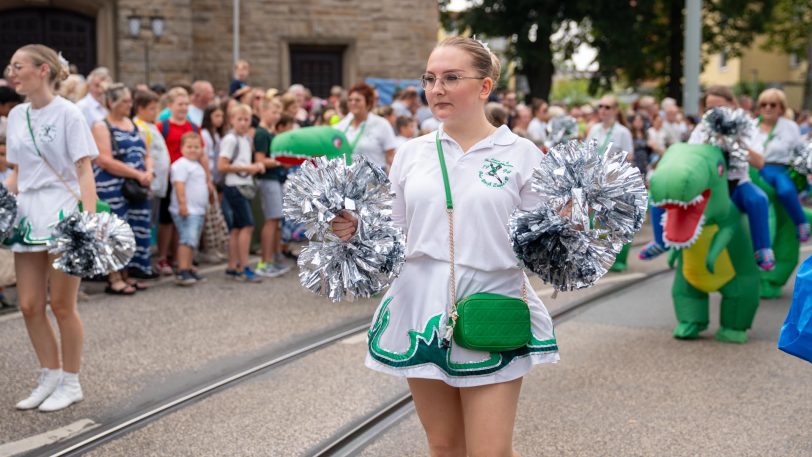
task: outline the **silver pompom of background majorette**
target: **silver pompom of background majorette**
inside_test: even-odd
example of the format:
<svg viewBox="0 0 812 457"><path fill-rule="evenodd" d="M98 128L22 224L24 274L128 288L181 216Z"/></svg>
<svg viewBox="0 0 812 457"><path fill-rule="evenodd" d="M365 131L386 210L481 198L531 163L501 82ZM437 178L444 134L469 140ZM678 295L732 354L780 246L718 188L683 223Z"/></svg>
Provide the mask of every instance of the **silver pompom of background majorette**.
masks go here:
<svg viewBox="0 0 812 457"><path fill-rule="evenodd" d="M16 196L10 192L8 190L4 185L0 183L0 242L4 241L12 235L14 230L14 225L17 213L17 205Z"/></svg>
<svg viewBox="0 0 812 457"><path fill-rule="evenodd" d="M542 203L532 211L517 211L510 217L509 228L514 251L524 265L558 290L572 290L591 286L605 274L624 244L629 243L642 226L648 203L648 195L638 169L627 160L628 152L612 151L611 145L605 149L610 153L601 155L597 142L571 141L557 146L542 158L540 165L534 172L532 187L541 197Z"/></svg>
<svg viewBox="0 0 812 457"><path fill-rule="evenodd" d="M733 109L726 107L717 107L709 110L703 115L702 120L706 136L705 143L716 146L728 153L730 162L729 168L745 167L748 160L748 155L746 143L754 134L756 130L756 124L744 109Z"/></svg>
<svg viewBox="0 0 812 457"><path fill-rule="evenodd" d="M793 147L790 162L791 167L797 172L802 175L808 175L812 174L812 141L807 142L802 142L797 144Z"/></svg>
<svg viewBox="0 0 812 457"><path fill-rule="evenodd" d="M317 294L329 297L333 302L359 297L366 298L381 292L399 273L405 258L405 236L391 219L393 195L385 172L364 159L347 166L342 159L327 160L321 157L305 163L288 181L288 189L284 198L284 216L306 226L306 236L312 241L302 250L298 261L300 281L304 287ZM348 211L358 218L359 224L355 235L348 241L342 241L332 232L331 223L343 211Z"/></svg>
<svg viewBox="0 0 812 457"><path fill-rule="evenodd" d="M547 137L544 143L548 149L563 143L577 138L578 132L578 127L576 119L568 115L552 117L547 124L546 131Z"/></svg>
<svg viewBox="0 0 812 457"><path fill-rule="evenodd" d="M69 215L59 222L54 229L52 239L48 241L48 252L57 256L53 263L54 268L71 275L85 277L103 275L122 270L130 261L135 251L135 238L131 227L123 220L111 213L94 213L77 212Z"/></svg>

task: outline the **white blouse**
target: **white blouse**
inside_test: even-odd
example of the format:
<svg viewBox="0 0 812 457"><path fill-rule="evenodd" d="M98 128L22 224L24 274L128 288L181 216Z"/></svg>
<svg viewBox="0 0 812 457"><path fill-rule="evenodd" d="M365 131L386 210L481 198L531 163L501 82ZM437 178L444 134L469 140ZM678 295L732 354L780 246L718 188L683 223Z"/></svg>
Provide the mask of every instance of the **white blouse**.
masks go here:
<svg viewBox="0 0 812 457"><path fill-rule="evenodd" d="M455 259L457 264L485 271L496 271L516 268L518 263L512 249L507 226L510 215L517 208L528 210L540 204L540 197L530 189L532 173L544 156L531 141L518 137L504 125L464 153L459 145L444 132L441 124L439 130L407 142L398 149L390 174L393 191L396 195L393 206L393 218L396 224L404 229L407 237L406 259L425 256L444 261L449 261L449 231L443 180L435 140L439 131L448 172L455 214Z"/></svg>
<svg viewBox="0 0 812 457"><path fill-rule="evenodd" d="M774 128L772 137L769 136L770 132L764 132L761 128L757 128L752 141L763 148L763 153L765 160L768 164L789 164L793 147L797 144L802 142L802 137L798 125L791 120L781 117L777 121Z"/></svg>

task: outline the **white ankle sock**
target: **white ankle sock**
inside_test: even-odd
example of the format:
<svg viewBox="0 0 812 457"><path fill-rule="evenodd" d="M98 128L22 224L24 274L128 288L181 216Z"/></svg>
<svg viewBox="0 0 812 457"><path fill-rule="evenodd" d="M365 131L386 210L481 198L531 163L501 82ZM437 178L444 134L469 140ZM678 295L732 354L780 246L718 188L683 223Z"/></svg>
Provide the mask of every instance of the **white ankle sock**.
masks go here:
<svg viewBox="0 0 812 457"><path fill-rule="evenodd" d="M79 386L79 373L72 373L65 371L62 374L62 381L64 385L71 386Z"/></svg>
<svg viewBox="0 0 812 457"><path fill-rule="evenodd" d="M63 372L62 369L56 369L42 368L42 372L44 375L44 380L53 379L57 379L63 376Z"/></svg>

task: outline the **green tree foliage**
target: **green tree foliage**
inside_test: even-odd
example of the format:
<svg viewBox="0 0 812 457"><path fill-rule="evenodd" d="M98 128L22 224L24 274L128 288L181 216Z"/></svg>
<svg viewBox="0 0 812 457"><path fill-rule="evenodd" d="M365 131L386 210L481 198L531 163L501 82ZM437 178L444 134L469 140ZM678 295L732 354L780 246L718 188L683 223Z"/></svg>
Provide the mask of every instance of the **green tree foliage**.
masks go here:
<svg viewBox="0 0 812 457"><path fill-rule="evenodd" d="M803 109L812 109L812 2L796 0L777 0L771 20L767 23L767 42L765 46L767 50L777 50L787 53L795 53L799 58L807 62L807 67L804 88Z"/></svg>
<svg viewBox="0 0 812 457"><path fill-rule="evenodd" d="M511 38L509 57L517 59L519 72L528 78L531 96L547 98L550 92L553 72L552 56L555 49L562 52L567 59L582 42L598 49L597 62L600 68L594 75L590 88L592 92L608 88L619 79L632 86L642 80L653 79L664 81L665 93L676 98L681 96L682 59L685 0L624 0L596 2L592 0L481 0L462 13L452 14L444 10L449 0L439 0L444 24L448 29ZM703 41L710 52L724 50L732 57L751 44L757 34L763 32L775 2L784 0L703 0ZM579 25L563 35L567 38L554 49L549 37L562 27L574 23Z"/></svg>

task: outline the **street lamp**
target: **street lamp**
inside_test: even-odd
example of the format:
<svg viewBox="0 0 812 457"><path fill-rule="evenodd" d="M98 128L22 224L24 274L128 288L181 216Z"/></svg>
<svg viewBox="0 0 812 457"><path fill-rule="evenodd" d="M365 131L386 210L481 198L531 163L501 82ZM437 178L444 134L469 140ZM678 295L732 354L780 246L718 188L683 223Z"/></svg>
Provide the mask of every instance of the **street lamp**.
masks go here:
<svg viewBox="0 0 812 457"><path fill-rule="evenodd" d="M161 37L164 31L165 21L164 17L157 15L142 18L142 17L135 15L131 15L127 18L130 35L134 40L138 40L140 38L142 22L149 21L152 34L155 41L158 41ZM149 48L149 39L144 39L145 73L146 85L150 86L150 71Z"/></svg>

